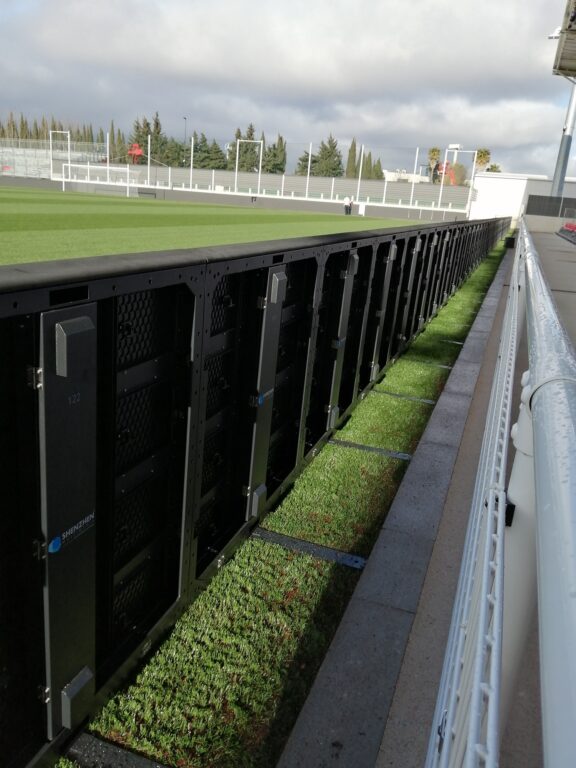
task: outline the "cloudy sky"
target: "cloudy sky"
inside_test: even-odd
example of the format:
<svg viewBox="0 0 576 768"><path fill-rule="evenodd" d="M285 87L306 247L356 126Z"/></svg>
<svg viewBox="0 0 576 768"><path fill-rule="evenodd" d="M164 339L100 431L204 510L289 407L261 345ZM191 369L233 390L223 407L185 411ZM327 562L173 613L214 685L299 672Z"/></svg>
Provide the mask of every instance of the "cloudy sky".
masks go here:
<svg viewBox="0 0 576 768"><path fill-rule="evenodd" d="M135 118L159 113L165 133L181 140L195 130L221 143L232 140L235 129L253 123L270 143L280 133L288 143L302 147L334 135L342 148L354 137L378 156L389 157L395 148L423 148L459 143L467 150L487 146L504 171L552 174L572 85L551 73L557 43L546 38L562 21L567 0L291 0L83 0L0 0L0 121L11 111L31 119L50 114L62 121L108 128L111 120L129 135ZM576 176L576 163L572 157L567 173Z"/></svg>

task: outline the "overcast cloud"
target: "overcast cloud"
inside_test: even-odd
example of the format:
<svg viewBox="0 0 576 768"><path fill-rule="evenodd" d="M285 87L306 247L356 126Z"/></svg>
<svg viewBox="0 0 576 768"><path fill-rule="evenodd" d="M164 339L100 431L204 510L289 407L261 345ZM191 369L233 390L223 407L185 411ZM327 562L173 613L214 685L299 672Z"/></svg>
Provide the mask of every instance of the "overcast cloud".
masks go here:
<svg viewBox="0 0 576 768"><path fill-rule="evenodd" d="M377 155L388 156L386 149L440 146L458 142L468 149L487 146L504 171L552 174L572 85L551 73L557 43L546 36L561 24L566 0L357 0L353 3L336 0L250 0L13 0L0 0L0 119L5 121L10 111L33 119L49 114L63 121L108 128L111 119L129 135L135 118L159 113L165 133L181 140L195 130L224 144L251 123L272 142L280 132L289 144L317 144L331 133L344 149L353 137ZM571 158L568 173L576 176L576 164Z"/></svg>

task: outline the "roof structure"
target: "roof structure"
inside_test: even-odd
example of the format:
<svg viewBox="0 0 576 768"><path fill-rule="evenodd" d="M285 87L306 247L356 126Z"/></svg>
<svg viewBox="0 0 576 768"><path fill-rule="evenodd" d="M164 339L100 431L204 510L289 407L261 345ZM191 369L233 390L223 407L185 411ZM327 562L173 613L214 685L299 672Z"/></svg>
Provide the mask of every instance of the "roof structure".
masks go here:
<svg viewBox="0 0 576 768"><path fill-rule="evenodd" d="M559 31L558 45L555 59L553 67L553 73L559 75L571 78L576 77L576 0L567 0L566 8L562 24Z"/></svg>

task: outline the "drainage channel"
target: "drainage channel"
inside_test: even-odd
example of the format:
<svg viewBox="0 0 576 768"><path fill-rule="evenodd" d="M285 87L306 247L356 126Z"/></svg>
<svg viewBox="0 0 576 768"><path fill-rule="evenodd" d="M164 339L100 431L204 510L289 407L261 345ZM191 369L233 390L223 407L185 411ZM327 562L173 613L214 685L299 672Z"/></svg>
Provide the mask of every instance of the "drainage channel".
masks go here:
<svg viewBox="0 0 576 768"><path fill-rule="evenodd" d="M81 733L72 743L66 752L68 758L75 761L83 768L100 768L110 766L117 768L168 768L165 765L128 751L120 747L101 740L87 733Z"/></svg>
<svg viewBox="0 0 576 768"><path fill-rule="evenodd" d="M325 546L282 534L260 527L256 527L252 533L251 537L281 546L288 550L310 555L319 559L335 563L359 570L363 569L366 563L366 559L360 556L351 554Z"/></svg>
<svg viewBox="0 0 576 768"><path fill-rule="evenodd" d="M409 401L419 403L430 405L436 405L436 401L431 399L422 398L414 396L386 391L373 389L372 393L380 395L386 395L392 397Z"/></svg>
<svg viewBox="0 0 576 768"><path fill-rule="evenodd" d="M449 370L452 370L453 366L451 365L437 363L433 361L425 360L420 360L420 359L416 361L421 364L427 365L433 367Z"/></svg>
<svg viewBox="0 0 576 768"><path fill-rule="evenodd" d="M411 454L373 446L366 445L350 441L349 441L332 438L328 441L329 444L346 448L354 449L376 454L387 457L406 461L410 461L412 457Z"/></svg>

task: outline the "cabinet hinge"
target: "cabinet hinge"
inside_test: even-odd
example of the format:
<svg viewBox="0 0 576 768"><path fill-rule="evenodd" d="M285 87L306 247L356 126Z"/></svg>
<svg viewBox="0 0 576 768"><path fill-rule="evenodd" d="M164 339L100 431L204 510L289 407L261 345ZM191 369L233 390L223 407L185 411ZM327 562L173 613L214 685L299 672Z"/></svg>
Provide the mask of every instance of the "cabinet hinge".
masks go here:
<svg viewBox="0 0 576 768"><path fill-rule="evenodd" d="M41 389L43 385L43 369L31 366L28 366L27 371L27 382L30 387L35 390Z"/></svg>

